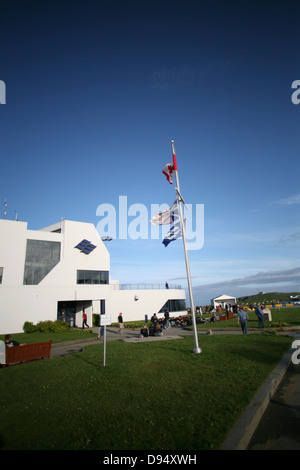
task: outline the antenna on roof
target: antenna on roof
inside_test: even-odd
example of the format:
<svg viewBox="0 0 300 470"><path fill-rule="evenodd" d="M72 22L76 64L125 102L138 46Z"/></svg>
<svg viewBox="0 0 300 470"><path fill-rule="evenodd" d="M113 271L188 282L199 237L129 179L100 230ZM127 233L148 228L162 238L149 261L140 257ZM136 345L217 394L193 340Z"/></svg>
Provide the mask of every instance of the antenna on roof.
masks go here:
<svg viewBox="0 0 300 470"><path fill-rule="evenodd" d="M4 220L6 218L6 214L7 214L6 210L7 206L6 198L5 197L4 208Z"/></svg>

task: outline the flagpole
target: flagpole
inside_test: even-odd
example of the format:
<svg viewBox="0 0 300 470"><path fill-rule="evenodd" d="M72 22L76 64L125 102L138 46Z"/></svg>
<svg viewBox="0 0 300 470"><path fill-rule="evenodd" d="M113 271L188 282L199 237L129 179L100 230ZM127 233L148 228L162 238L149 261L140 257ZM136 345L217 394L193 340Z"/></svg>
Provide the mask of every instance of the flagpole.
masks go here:
<svg viewBox="0 0 300 470"><path fill-rule="evenodd" d="M190 272L189 261L186 240L185 231L185 227L183 222L183 218L181 202L181 198L179 198L180 192L179 179L178 174L176 156L175 151L174 140L171 141L172 146L173 160L173 167L175 172L176 180L176 198L178 203L182 235L184 251L187 277L189 294L191 307L192 320L193 324L195 344L194 353L197 354L201 353L202 351L198 344L198 339L196 322L194 305L192 288Z"/></svg>

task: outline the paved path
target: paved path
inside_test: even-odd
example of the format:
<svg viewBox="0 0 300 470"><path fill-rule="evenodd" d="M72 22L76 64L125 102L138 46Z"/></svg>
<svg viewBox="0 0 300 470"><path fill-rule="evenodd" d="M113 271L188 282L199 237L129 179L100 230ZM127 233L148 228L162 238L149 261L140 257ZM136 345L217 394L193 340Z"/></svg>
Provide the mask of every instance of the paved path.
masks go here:
<svg viewBox="0 0 300 470"><path fill-rule="evenodd" d="M281 383L272 397L268 406L248 446L248 450L300 450L300 365L295 365L291 363Z"/></svg>
<svg viewBox="0 0 300 470"><path fill-rule="evenodd" d="M139 331L127 328L124 331L122 335L118 333L118 328L106 327L106 341L108 342L118 340L122 340L125 342L144 342L159 341L173 339L179 339L186 335L194 335L193 330L187 330L181 327L171 327L167 330L163 330L163 336L159 336L144 338L140 338ZM90 344L103 343L103 338L100 339L96 338L91 338L91 339L71 341L66 343L53 343L51 351L51 357L56 357L78 352ZM213 334L234 334L239 335L243 333L239 330L226 330L222 329L213 331ZM198 337L202 335L207 335L207 330L199 330ZM99 334L99 328L92 328L95 333ZM257 333L257 329L256 331L249 331L249 334L253 333Z"/></svg>

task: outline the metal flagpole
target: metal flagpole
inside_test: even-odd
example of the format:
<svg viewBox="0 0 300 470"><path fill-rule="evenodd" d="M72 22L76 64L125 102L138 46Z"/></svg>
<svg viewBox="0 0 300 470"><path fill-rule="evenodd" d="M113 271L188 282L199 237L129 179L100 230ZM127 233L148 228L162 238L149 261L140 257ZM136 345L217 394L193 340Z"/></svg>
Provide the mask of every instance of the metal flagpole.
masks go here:
<svg viewBox="0 0 300 470"><path fill-rule="evenodd" d="M202 352L202 351L198 344L197 326L196 325L195 313L193 297L191 281L189 262L188 254L187 249L185 232L185 228L183 220L182 208L181 204L182 200L180 192L179 179L178 174L176 156L175 151L174 140L171 141L172 146L173 160L173 165L175 173L176 179L176 198L178 203L182 235L184 251L187 277L189 293L191 308L192 319L194 332L195 346L193 351L196 355Z"/></svg>

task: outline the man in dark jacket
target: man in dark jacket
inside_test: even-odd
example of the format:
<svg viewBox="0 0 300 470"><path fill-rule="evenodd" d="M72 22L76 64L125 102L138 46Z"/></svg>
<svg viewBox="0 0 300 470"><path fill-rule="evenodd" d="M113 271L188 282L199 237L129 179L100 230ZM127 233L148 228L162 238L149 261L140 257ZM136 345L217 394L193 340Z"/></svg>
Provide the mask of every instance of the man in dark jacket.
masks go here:
<svg viewBox="0 0 300 470"><path fill-rule="evenodd" d="M255 314L256 314L258 318L258 322L259 328L264 328L264 315L263 311L261 307L261 303L260 305L259 303L255 309Z"/></svg>

